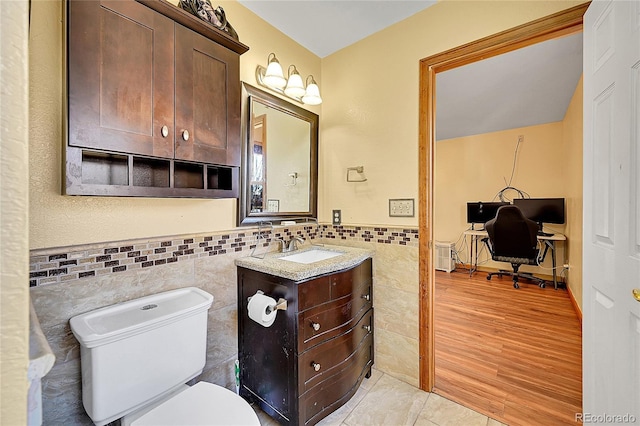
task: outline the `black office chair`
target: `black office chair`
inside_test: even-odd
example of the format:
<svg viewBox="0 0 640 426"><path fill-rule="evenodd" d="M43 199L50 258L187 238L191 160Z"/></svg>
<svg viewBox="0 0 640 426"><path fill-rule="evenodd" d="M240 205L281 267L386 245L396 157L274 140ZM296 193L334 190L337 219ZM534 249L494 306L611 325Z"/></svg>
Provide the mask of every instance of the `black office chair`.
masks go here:
<svg viewBox="0 0 640 426"><path fill-rule="evenodd" d="M511 264L513 272L502 270L488 274L487 280L491 280L493 275L503 276L508 275L513 276L513 288L519 288L518 278L525 278L536 282L541 288L545 288L545 280L534 276L530 273L518 272L520 265L537 265L539 252L537 238L538 227L537 223L524 217L519 208L512 205L499 207L496 217L485 224L485 228L488 234L488 239L487 243L493 260L500 262L507 262Z"/></svg>

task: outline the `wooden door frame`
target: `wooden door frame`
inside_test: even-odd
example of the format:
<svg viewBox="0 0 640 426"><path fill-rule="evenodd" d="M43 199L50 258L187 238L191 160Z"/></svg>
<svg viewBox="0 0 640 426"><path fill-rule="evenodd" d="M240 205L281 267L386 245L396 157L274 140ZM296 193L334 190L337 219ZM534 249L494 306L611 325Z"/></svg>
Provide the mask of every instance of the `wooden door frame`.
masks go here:
<svg viewBox="0 0 640 426"><path fill-rule="evenodd" d="M548 16L478 40L420 60L419 113L419 292L419 335L420 389L431 392L435 384L435 358L434 347L435 339L433 306L434 308L434 268L432 260L433 232L433 203L434 189L433 184L435 137L435 119L436 73L448 70L544 41L582 31L583 16L589 4L588 2Z"/></svg>

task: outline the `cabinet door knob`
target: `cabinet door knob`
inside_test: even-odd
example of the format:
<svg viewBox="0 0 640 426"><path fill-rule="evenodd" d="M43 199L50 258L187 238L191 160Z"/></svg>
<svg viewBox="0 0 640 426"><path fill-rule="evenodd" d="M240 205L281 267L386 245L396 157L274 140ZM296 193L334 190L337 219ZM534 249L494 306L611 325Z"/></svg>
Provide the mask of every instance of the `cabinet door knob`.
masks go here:
<svg viewBox="0 0 640 426"><path fill-rule="evenodd" d="M311 365L316 372L320 371L321 367L321 365L319 363L313 362L312 361Z"/></svg>
<svg viewBox="0 0 640 426"><path fill-rule="evenodd" d="M371 326L369 325L363 325L362 328L366 330L368 333L371 332Z"/></svg>
<svg viewBox="0 0 640 426"><path fill-rule="evenodd" d="M167 126L165 124L161 129L161 133L162 137L166 138L168 135L169 134L169 130Z"/></svg>
<svg viewBox="0 0 640 426"><path fill-rule="evenodd" d="M313 322L311 324L312 329L316 331L320 330L321 327L319 323Z"/></svg>
<svg viewBox="0 0 640 426"><path fill-rule="evenodd" d="M188 130L184 129L182 133L182 137L184 141L188 141L190 136Z"/></svg>
<svg viewBox="0 0 640 426"><path fill-rule="evenodd" d="M362 298L368 301L370 300L370 295L368 294L364 294L366 295L362 295Z"/></svg>

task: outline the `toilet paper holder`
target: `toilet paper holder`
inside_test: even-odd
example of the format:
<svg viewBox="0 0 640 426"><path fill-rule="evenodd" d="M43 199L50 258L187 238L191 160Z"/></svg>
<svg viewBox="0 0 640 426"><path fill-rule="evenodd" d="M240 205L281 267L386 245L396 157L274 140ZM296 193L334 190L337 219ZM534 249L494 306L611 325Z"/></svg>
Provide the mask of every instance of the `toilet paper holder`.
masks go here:
<svg viewBox="0 0 640 426"><path fill-rule="evenodd" d="M267 311L267 315L268 314L274 310L286 310L287 308L287 300L283 298L279 298L274 306L269 306L269 310ZM265 294L262 290L258 290L255 294ZM253 296L249 296L247 300L250 301Z"/></svg>

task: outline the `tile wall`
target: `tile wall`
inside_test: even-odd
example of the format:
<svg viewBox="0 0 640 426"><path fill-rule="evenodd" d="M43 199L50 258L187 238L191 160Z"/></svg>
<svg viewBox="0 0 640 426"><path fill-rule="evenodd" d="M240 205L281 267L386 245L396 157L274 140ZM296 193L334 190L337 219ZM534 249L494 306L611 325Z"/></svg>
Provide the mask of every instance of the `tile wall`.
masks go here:
<svg viewBox="0 0 640 426"><path fill-rule="evenodd" d="M257 253L276 250L275 240L296 235L315 242L375 249L374 266L374 304L376 311L376 368L417 387L418 382L418 233L416 229L402 229L383 227L304 225L257 232L257 228L241 229L213 234L187 235L69 247L32 250L30 274L31 297L43 330L56 356L56 364L43 381L44 424L92 424L82 408L79 346L69 327L69 318L97 308L179 287L196 286L214 295L214 303L209 313L207 363L200 379L234 389L233 364L237 355L237 300L235 259L250 255L255 248Z"/></svg>

